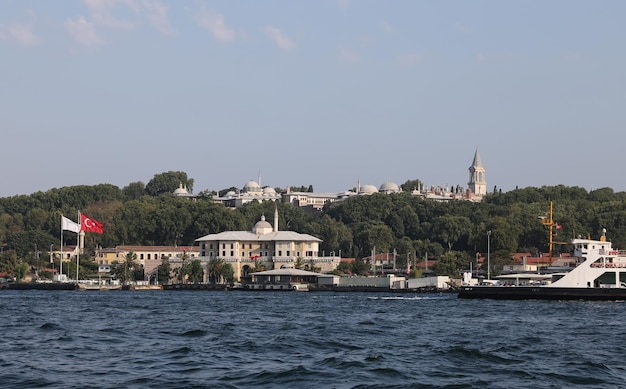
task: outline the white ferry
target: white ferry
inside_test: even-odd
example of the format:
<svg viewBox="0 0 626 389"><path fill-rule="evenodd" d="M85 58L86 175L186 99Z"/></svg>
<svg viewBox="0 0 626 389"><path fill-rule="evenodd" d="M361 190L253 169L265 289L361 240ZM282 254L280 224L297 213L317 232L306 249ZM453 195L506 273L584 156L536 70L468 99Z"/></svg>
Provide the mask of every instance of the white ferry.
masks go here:
<svg viewBox="0 0 626 389"><path fill-rule="evenodd" d="M606 230L603 228L602 235L599 240L575 238L571 242L574 246L574 257L576 261L576 266L567 272L531 276L527 274L508 275L506 283L471 286L463 285L458 288L458 298L525 299L546 299L569 300L583 299L588 300L626 300L626 250L618 250L612 247L612 243L606 239ZM552 229L554 225L552 218L552 204L550 204L550 217L542 223L550 228L550 254L552 251ZM520 279L530 279L531 282L521 285Z"/></svg>

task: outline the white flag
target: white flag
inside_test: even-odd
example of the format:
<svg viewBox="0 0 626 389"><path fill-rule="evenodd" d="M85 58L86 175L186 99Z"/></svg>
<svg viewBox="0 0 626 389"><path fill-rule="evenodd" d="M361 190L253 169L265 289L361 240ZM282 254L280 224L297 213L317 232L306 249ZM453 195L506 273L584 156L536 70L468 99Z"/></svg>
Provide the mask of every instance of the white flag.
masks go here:
<svg viewBox="0 0 626 389"><path fill-rule="evenodd" d="M80 232L80 224L74 222L68 218L62 216L62 220L61 225L62 230L66 230L78 233Z"/></svg>

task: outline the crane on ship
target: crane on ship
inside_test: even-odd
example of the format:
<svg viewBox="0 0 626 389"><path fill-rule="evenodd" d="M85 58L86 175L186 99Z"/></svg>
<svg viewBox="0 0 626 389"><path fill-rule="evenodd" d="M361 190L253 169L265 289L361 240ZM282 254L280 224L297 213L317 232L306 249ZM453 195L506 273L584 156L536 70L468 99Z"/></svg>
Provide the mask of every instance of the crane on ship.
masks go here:
<svg viewBox="0 0 626 389"><path fill-rule="evenodd" d="M561 244L568 244L568 242L553 241L553 238L558 234L553 231L561 229L561 225L554 222L553 217L553 203L551 200L549 206L549 211L548 215L540 216L541 221L544 226L548 227L549 245L549 258L550 264L552 263L553 253L553 249L554 245Z"/></svg>

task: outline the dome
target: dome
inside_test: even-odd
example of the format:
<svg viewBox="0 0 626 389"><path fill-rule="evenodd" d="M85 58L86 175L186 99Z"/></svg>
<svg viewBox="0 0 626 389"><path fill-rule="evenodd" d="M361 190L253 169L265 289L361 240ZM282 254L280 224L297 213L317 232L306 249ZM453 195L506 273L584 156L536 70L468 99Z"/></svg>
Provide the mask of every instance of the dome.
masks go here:
<svg viewBox="0 0 626 389"><path fill-rule="evenodd" d="M360 193L363 194L367 194L378 193L378 189L373 185L369 184L365 185L362 185Z"/></svg>
<svg viewBox="0 0 626 389"><path fill-rule="evenodd" d="M261 191L259 184L252 180L247 182L243 189L244 192L257 192Z"/></svg>
<svg viewBox="0 0 626 389"><path fill-rule="evenodd" d="M263 234L268 233L273 231L273 229L270 223L265 220L265 216L263 215L262 214L261 220L255 224L254 229L253 227L253 232L259 234Z"/></svg>
<svg viewBox="0 0 626 389"><path fill-rule="evenodd" d="M186 195L188 194L187 190L183 187L182 183L180 183L178 188L173 192L176 195Z"/></svg>
<svg viewBox="0 0 626 389"><path fill-rule="evenodd" d="M398 185L393 182L389 181L380 186L379 190L380 192L391 193L396 193L401 191Z"/></svg>
<svg viewBox="0 0 626 389"><path fill-rule="evenodd" d="M275 195L276 193L275 189L271 187L265 187L267 188L263 188L263 193L266 194Z"/></svg>
<svg viewBox="0 0 626 389"><path fill-rule="evenodd" d="M228 191L225 195L225 197L233 197L237 194L233 191Z"/></svg>

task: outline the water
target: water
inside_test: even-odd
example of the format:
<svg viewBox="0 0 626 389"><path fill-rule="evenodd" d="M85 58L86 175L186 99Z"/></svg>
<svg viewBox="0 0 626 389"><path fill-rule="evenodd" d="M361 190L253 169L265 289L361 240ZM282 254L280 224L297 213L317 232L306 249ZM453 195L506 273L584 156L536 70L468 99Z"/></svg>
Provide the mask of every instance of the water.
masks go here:
<svg viewBox="0 0 626 389"><path fill-rule="evenodd" d="M1 291L0 296L0 332L2 341L0 386L14 388L271 388L275 387L320 388L449 388L626 387L626 340L624 323L626 304L613 302L587 302L460 300L453 294L402 294L360 293L113 291L103 292L43 291Z"/></svg>

